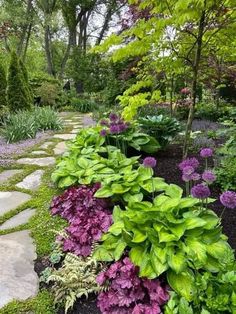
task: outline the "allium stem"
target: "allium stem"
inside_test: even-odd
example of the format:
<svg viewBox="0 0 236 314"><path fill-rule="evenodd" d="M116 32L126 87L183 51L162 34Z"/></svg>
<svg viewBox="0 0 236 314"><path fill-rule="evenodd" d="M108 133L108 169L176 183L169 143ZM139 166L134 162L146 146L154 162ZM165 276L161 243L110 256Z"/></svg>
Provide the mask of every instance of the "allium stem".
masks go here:
<svg viewBox="0 0 236 314"><path fill-rule="evenodd" d="M226 207L224 207L221 213L220 218L222 218L225 211Z"/></svg>

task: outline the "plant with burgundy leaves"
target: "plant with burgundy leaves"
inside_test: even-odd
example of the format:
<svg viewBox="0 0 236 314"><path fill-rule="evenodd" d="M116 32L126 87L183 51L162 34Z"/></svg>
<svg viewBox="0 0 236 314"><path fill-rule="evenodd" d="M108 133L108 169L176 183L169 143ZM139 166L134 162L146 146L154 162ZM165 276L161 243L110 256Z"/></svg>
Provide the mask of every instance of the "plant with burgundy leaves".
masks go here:
<svg viewBox="0 0 236 314"><path fill-rule="evenodd" d="M109 286L108 290L99 293L98 300L98 306L102 314L114 314L118 313L122 314L139 314L143 313L146 314L153 313L157 314L162 312L161 308L169 299L168 287L156 279L152 280L144 278L140 278L138 275L138 268L131 262L129 258L125 257L125 258L113 264L105 271L100 273L97 277L97 282L101 285L108 284Z"/></svg>
<svg viewBox="0 0 236 314"><path fill-rule="evenodd" d="M57 214L69 221L69 225L65 230L67 235L59 237L62 242L64 251L68 251L77 255L88 256L91 252L92 244L100 239L103 233L107 231L112 222L111 214L109 211L109 204L108 200L100 198L100 199L94 197L95 192L99 189L100 185L96 184L91 187L86 186L74 187L69 188L61 195L54 198L51 207L51 211L53 215Z"/></svg>

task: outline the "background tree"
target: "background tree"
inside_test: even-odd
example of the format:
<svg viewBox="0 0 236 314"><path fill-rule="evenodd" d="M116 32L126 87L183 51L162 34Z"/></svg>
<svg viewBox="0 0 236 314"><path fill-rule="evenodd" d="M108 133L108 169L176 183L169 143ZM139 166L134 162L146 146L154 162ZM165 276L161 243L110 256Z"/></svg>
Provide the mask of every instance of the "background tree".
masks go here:
<svg viewBox="0 0 236 314"><path fill-rule="evenodd" d="M0 62L0 109L7 106L6 91L7 87L6 72L4 67Z"/></svg>
<svg viewBox="0 0 236 314"><path fill-rule="evenodd" d="M8 81L7 96L9 107L11 111L15 111L23 109L30 109L32 104L30 103L29 98L28 91L26 87L25 82L24 75L21 69L18 58L16 52L12 52L10 64L8 74Z"/></svg>

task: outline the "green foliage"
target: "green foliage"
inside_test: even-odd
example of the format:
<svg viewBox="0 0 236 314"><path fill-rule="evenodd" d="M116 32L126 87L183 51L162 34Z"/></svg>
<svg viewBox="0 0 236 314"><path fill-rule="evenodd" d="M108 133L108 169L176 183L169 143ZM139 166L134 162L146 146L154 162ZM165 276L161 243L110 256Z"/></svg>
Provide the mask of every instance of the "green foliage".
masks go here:
<svg viewBox="0 0 236 314"><path fill-rule="evenodd" d="M176 293L172 293L169 301L165 308L164 313L169 314L209 314L232 313L236 313L236 272L232 270L233 271L226 271L215 274L209 272L205 272L201 274L197 273L195 279L195 284L197 292L192 302L187 301L185 297L181 297Z"/></svg>
<svg viewBox="0 0 236 314"><path fill-rule="evenodd" d="M48 82L43 82L40 87L37 88L36 93L37 96L41 97L41 104L44 106L54 106L56 105L56 101L59 99L60 87L56 84Z"/></svg>
<svg viewBox="0 0 236 314"><path fill-rule="evenodd" d="M0 110L7 106L7 102L6 95L7 85L6 74L4 66L0 63ZM1 119L1 115L0 113L0 117Z"/></svg>
<svg viewBox="0 0 236 314"><path fill-rule="evenodd" d="M140 124L142 129L148 134L154 137L159 142L162 147L165 147L178 133L181 129L180 123L174 118L162 115L158 115L160 116L148 116L141 118L137 119Z"/></svg>
<svg viewBox="0 0 236 314"><path fill-rule="evenodd" d="M30 138L35 138L37 131L42 130L57 130L62 128L62 123L55 111L48 107L44 108L37 108L33 111L20 111L16 113L10 114L7 117L4 121L3 129L2 133L6 140L10 143Z"/></svg>
<svg viewBox="0 0 236 314"><path fill-rule="evenodd" d="M210 103L198 103L196 107L196 112L195 114L196 118L209 120L212 121L217 121L220 119L224 119L228 117L230 117L233 107L229 106L223 106L221 105L218 109L214 104Z"/></svg>
<svg viewBox="0 0 236 314"><path fill-rule="evenodd" d="M224 269L234 261L234 255L232 250L222 234L218 216L212 211L201 208L198 204L198 200L190 197L182 198L182 189L175 185L170 184L164 187L165 192L154 198L153 203L145 201L132 201L126 206L126 210L121 210L119 206L116 206L113 213L113 219L114 223L109 229L108 233L103 236L103 244L94 252L94 257L100 260L106 261L117 260L121 257L125 249L130 249L129 255L133 263L140 267L140 276L150 278L155 278L166 272L168 281L171 287L179 294L191 302L196 294L195 278L194 271L206 270L212 272L217 272Z"/></svg>
<svg viewBox="0 0 236 314"><path fill-rule="evenodd" d="M59 117L57 112L53 109L49 107L41 107L43 108L38 107L37 109L37 106L33 112L34 116L35 123L36 121L37 130L45 130L43 131L50 130L58 130L62 129L62 121Z"/></svg>
<svg viewBox="0 0 236 314"><path fill-rule="evenodd" d="M32 104L33 102L33 94L31 88L29 84L28 74L27 67L26 69L25 65L21 59L19 61L19 65L23 78L24 87L26 92L27 98L29 103Z"/></svg>
<svg viewBox="0 0 236 314"><path fill-rule="evenodd" d="M103 268L101 263L99 263L91 257L84 259L75 255L68 253L66 255L62 265L58 270L55 269L49 277L47 282L53 282L53 290L55 294L55 304L59 303L65 305L65 314L75 304L76 299L80 298L84 296L88 297L88 294L92 293L96 293L101 291L101 286L96 282L96 278L98 274Z"/></svg>
<svg viewBox="0 0 236 314"><path fill-rule="evenodd" d="M73 108L77 111L81 113L88 113L98 109L96 103L93 101L89 99L85 99L77 97L72 97L74 98L71 98L70 102Z"/></svg>
<svg viewBox="0 0 236 314"><path fill-rule="evenodd" d="M4 137L8 143L18 142L18 141L30 138L34 138L36 136L37 128L37 127L34 115L29 111L20 111L20 112L12 114L9 115L5 121L3 130L2 132Z"/></svg>
<svg viewBox="0 0 236 314"><path fill-rule="evenodd" d="M21 66L20 66L18 58L15 52L12 52L8 76L8 84L7 93L8 103L10 110L14 112L19 110L26 109L30 109L32 104L30 101L29 94L29 90L27 87L23 72Z"/></svg>
<svg viewBox="0 0 236 314"><path fill-rule="evenodd" d="M223 158L219 166L216 170L217 177L217 181L223 189L224 190L236 190L236 156L229 156Z"/></svg>

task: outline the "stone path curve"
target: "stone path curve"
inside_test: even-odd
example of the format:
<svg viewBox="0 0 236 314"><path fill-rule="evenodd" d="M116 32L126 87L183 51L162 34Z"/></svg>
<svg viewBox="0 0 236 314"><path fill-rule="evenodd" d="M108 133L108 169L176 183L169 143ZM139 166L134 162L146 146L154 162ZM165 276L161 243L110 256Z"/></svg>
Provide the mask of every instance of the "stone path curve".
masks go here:
<svg viewBox="0 0 236 314"><path fill-rule="evenodd" d="M24 230L10 233L10 229L26 224L35 213L34 209L28 208L10 218L0 226L0 232L5 231L9 229L9 233L0 236L0 308L10 302L14 299L19 300L25 300L37 295L39 287L39 281L37 275L34 270L34 261L36 258L36 248L30 235L30 230ZM19 158L16 162L17 169L9 170L5 170L0 173L0 217L5 214L17 208L32 198L29 192L37 190L40 187L42 178L45 172L45 167L52 167L56 161L56 157L63 154L67 148L65 140L75 139L77 133L82 126L82 120L86 115L77 115L69 119L65 117L63 119L65 127L71 128L70 133L59 133L52 135L52 139L60 139L60 143L48 139L38 148L31 152L31 157L23 158ZM14 186L18 188L24 189L24 192L14 191L1 191L1 186L17 175L22 175L24 171L20 166L28 164L38 166L38 169L27 175L23 179ZM50 147L53 147L54 156L48 156L44 150Z"/></svg>

